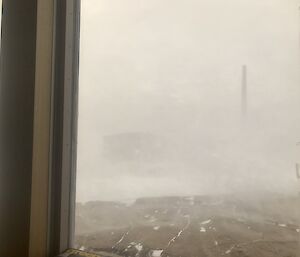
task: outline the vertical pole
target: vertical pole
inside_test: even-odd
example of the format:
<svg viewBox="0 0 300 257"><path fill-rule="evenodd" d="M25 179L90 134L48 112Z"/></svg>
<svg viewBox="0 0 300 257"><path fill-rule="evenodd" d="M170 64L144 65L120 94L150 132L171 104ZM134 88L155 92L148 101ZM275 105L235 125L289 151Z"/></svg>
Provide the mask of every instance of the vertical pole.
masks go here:
<svg viewBox="0 0 300 257"><path fill-rule="evenodd" d="M298 18L298 27L300 24L300 5L298 8L298 15L299 13ZM299 51L300 49L300 29L299 27L298 36L298 41Z"/></svg>
<svg viewBox="0 0 300 257"><path fill-rule="evenodd" d="M248 66L244 65L242 67L242 81L241 98L241 108L242 116L245 117L246 117L247 113L247 95L247 67Z"/></svg>

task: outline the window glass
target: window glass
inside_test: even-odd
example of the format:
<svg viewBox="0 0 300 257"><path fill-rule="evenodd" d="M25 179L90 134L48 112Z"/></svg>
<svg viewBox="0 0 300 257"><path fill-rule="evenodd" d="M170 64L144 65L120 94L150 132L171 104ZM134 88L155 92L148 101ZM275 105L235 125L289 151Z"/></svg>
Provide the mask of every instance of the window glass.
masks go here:
<svg viewBox="0 0 300 257"><path fill-rule="evenodd" d="M77 176L75 246L79 249L113 257L121 256L136 257L192 257L201 256L278 257L297 256L300 232L299 219L299 206L300 148L299 6L299 2L295 0L121 0L81 0L81 31Z"/></svg>

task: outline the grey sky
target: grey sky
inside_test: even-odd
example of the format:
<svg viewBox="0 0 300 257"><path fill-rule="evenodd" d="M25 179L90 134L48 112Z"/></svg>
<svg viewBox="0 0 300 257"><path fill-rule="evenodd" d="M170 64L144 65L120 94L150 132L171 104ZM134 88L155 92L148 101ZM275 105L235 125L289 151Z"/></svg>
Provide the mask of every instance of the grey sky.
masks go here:
<svg viewBox="0 0 300 257"><path fill-rule="evenodd" d="M295 192L297 187L294 169L295 162L300 159L300 149L295 144L300 141L299 32L299 1L288 0L99 0L82 0L80 73L79 122L77 196L78 201L124 199L146 196L235 192L243 190L249 191L264 190L283 192ZM172 159L169 155L164 161L153 163L109 163L103 156L103 136L132 132L153 134L166 139L172 147ZM248 68L248 114L246 119L241 118L241 67L244 63Z"/></svg>

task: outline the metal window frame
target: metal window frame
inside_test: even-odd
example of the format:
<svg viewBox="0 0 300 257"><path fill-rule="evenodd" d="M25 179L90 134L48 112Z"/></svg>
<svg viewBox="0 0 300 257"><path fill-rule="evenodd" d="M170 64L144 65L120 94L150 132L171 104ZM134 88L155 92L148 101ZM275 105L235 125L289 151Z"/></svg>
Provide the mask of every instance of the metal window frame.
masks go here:
<svg viewBox="0 0 300 257"><path fill-rule="evenodd" d="M53 107L53 125L52 166L51 191L50 195L52 211L50 217L50 224L54 224L57 228L50 231L50 244L52 243L56 246L50 249L57 249L61 252L65 250L73 245L73 240L75 220L75 202L76 180L77 127L78 105L78 88L79 66L79 41L80 19L80 0L65 0L67 1L56 0L56 35L54 72ZM60 212L56 213L59 208Z"/></svg>
<svg viewBox="0 0 300 257"><path fill-rule="evenodd" d="M78 85L80 10L80 0L38 0L37 16L36 76L34 114L32 177L31 210L29 257L53 257L73 246L75 210L76 162Z"/></svg>

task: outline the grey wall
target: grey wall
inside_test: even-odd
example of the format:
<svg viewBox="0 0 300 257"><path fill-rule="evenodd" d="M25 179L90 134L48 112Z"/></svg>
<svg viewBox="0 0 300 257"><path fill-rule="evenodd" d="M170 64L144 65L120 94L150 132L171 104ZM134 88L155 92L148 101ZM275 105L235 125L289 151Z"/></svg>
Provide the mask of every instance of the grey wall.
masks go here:
<svg viewBox="0 0 300 257"><path fill-rule="evenodd" d="M0 214L0 256L12 257L16 256L21 257L28 257L29 233L31 181L32 155L33 119L34 95L35 69L36 16L36 0L3 0L2 41L1 47L0 104Z"/></svg>

